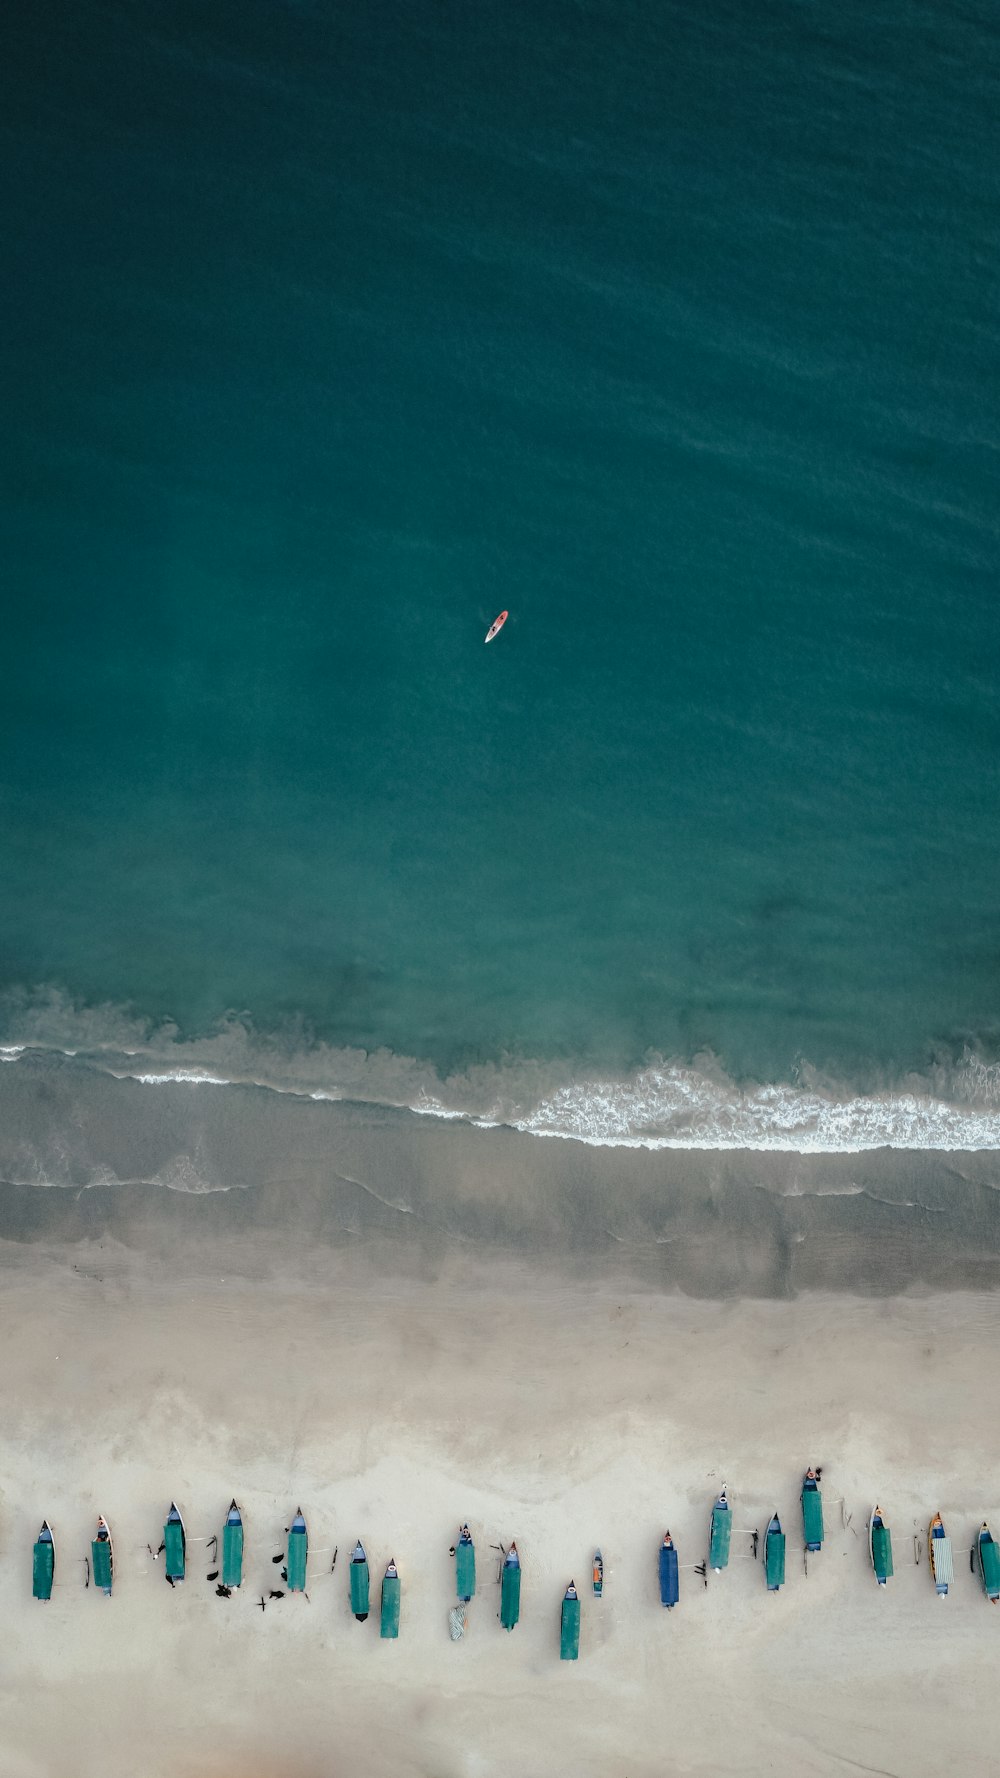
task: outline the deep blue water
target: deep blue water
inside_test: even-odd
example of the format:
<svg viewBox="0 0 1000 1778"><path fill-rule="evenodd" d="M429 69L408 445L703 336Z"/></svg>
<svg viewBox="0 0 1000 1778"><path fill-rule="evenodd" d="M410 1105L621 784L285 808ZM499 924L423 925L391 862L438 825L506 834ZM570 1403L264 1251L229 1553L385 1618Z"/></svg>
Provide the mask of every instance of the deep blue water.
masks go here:
<svg viewBox="0 0 1000 1778"><path fill-rule="evenodd" d="M998 12L987 3L557 4L94 4L76 0L4 25L3 546L0 989L49 987L78 1007L110 1002L197 1035L233 1009L260 1030L420 1057L442 1069L530 1057L597 1074L710 1052L736 1078L791 1080L802 1064L867 1087L967 1050L995 1058L1000 1038L1000 794ZM488 650L482 636L502 606L511 620Z"/></svg>

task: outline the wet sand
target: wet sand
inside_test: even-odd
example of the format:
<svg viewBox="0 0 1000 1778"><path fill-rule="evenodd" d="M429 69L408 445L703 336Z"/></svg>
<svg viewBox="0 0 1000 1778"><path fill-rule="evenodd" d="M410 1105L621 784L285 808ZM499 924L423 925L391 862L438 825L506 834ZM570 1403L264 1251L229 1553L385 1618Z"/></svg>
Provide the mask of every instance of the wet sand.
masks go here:
<svg viewBox="0 0 1000 1778"><path fill-rule="evenodd" d="M5 1335L0 1361L4 1446L0 1589L6 1605L0 1732L9 1777L318 1778L333 1768L379 1775L606 1774L829 1774L868 1769L909 1778L993 1770L992 1704L1000 1612L987 1606L964 1553L981 1518L1000 1519L994 1392L1000 1297L969 1292L865 1299L845 1292L717 1303L639 1285L629 1273L479 1255L468 1243L440 1251L434 1265L387 1234L301 1240L255 1224L211 1226L240 1193L198 1200L159 1190L155 1210L111 1211L115 1194L83 1193L74 1213L102 1223L67 1240L41 1230L0 1247ZM234 1492L247 1515L246 1583L230 1601L215 1598L206 1546ZM476 1535L481 1583L463 1643L447 1638L454 1569L447 1550L463 1517ZM309 1597L257 1603L281 1579L271 1560L299 1503L311 1526ZM724 1477L735 1493L734 1562L706 1588L689 1565L705 1558L710 1500ZM829 1540L804 1574L799 1531L798 1484L806 1461L823 1462ZM525 1559L521 1622L511 1636L500 1631L490 1546L514 1536ZM939 1506L956 1546L956 1586L942 1604L912 1543ZM769 1597L746 1535L777 1506L789 1530L787 1586ZM190 1578L172 1591L151 1559L171 1497L187 1515ZM110 1518L118 1576L110 1602L84 1587L84 1560L97 1511ZM876 1496L892 1522L897 1575L884 1592L873 1583L864 1524ZM31 1542L44 1515L57 1533L57 1588L49 1606L31 1600ZM369 1549L375 1611L362 1627L348 1613L346 1555L358 1535ZM584 1589L580 1663L558 1662L559 1597L571 1577ZM656 1548L669 1523L684 1565L680 1608L668 1614L657 1603ZM378 1579L392 1555L404 1580L400 1641L378 1640ZM595 1544L606 1556L606 1596L595 1602L585 1584Z"/></svg>

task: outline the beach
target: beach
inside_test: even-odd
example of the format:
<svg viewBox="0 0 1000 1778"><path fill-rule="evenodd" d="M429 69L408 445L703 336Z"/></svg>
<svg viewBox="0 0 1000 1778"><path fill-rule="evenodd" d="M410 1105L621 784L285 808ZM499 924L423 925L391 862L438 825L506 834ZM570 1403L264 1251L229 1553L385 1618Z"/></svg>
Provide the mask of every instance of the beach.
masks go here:
<svg viewBox="0 0 1000 1778"><path fill-rule="evenodd" d="M5 1192L2 1256L4 1461L0 1579L6 1622L0 1708L4 1777L155 1778L317 1778L332 1768L384 1775L601 1774L830 1774L859 1769L930 1778L951 1761L968 1774L989 1772L996 1622L966 1555L981 1520L1000 1517L993 1393L1000 1301L992 1292L807 1290L793 1295L688 1296L583 1257L416 1239L417 1217L396 1209L400 1230L322 1221L312 1193L288 1180L285 1218L247 1214L248 1190L186 1193L145 1185L33 1192L52 1226L13 1229L14 1192ZM247 1522L245 1584L229 1601L215 1597L206 1545L235 1493ZM465 1518L476 1539L480 1582L463 1642L448 1640L455 1570L448 1550ZM706 1586L692 1566L705 1558L711 1500L724 1479L734 1494L733 1561ZM288 1523L300 1504L310 1529L309 1596L272 1599ZM913 1546L939 1507L956 1548L956 1582L943 1604ZM827 1540L804 1572L798 1494L806 1463L822 1463ZM514 1538L524 1561L521 1622L509 1636L497 1624L496 1548ZM788 1534L787 1585L769 1596L749 1541L777 1506ZM189 1578L172 1591L152 1558L171 1498L186 1515ZM117 1551L112 1600L83 1585L96 1513L109 1518ZM877 1498L893 1527L896 1574L883 1591L870 1571L865 1522ZM31 1545L44 1516L57 1536L56 1588L48 1605L31 1600ZM348 1612L346 1558L360 1536L371 1561L373 1616L361 1627ZM403 1576L400 1640L379 1642L377 1587L390 1556ZM580 1662L558 1662L559 1599L572 1577L583 1597ZM655 1552L669 1526L682 1561L680 1607L659 1607ZM605 1557L604 1598L590 1596L590 1562L597 1545ZM527 1158L576 1146L519 1138Z"/></svg>

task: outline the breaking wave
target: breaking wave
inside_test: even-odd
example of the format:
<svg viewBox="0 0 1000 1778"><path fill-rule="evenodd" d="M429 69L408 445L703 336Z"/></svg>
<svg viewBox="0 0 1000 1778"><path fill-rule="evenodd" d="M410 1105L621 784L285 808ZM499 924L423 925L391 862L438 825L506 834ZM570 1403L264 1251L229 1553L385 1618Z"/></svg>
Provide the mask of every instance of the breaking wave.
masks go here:
<svg viewBox="0 0 1000 1778"><path fill-rule="evenodd" d="M153 1025L113 1006L77 1008L55 993L9 999L0 1008L0 1059L12 1064L29 1051L60 1052L107 1073L151 1086L184 1084L199 1087L243 1084L310 1098L409 1109L414 1113L601 1145L685 1149L848 1153L879 1149L967 1151L1000 1149L1000 1066L970 1053L926 1072L859 1092L801 1065L794 1083L734 1082L710 1055L683 1062L650 1057L640 1070L620 1078L574 1078L568 1063L504 1058L443 1077L431 1064L385 1050L370 1051L311 1042L298 1026L273 1035L259 1033L245 1017L230 1016L204 1037L186 1038L172 1024Z"/></svg>

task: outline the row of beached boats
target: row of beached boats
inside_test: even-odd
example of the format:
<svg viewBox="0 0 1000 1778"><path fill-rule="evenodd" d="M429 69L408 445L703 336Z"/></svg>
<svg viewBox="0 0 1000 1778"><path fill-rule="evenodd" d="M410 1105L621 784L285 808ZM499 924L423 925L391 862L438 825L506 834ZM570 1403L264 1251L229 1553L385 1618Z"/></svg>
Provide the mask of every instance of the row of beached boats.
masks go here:
<svg viewBox="0 0 1000 1778"><path fill-rule="evenodd" d="M233 1498L222 1528L220 1566L208 1577L219 1582L217 1592L226 1597L242 1585L244 1572L244 1525L241 1510ZM729 1565L734 1516L728 1488L725 1484L711 1506L708 1558L698 1571L720 1573ZM299 1507L288 1526L282 1577L290 1594L306 1591L309 1542L306 1518ZM521 1560L515 1541L500 1551L500 1624L507 1631L514 1629L520 1616ZM800 1499L805 1552L820 1552L824 1541L824 1515L819 1472L811 1467L804 1475ZM184 1582L187 1570L187 1538L182 1514L172 1501L163 1526L164 1575L171 1587ZM954 1555L940 1512L935 1512L928 1529L929 1564L938 1596L945 1597L954 1581ZM767 1591L776 1593L785 1582L786 1535L776 1509L764 1531L762 1563ZM869 1518L869 1547L874 1576L881 1587L893 1576L892 1536L885 1511L876 1503ZM982 1523L972 1553L988 1600L1000 1602L1000 1549L987 1522ZM95 1588L110 1597L114 1583L114 1546L108 1521L100 1515L91 1548L90 1570ZM476 1550L468 1524L462 1524L454 1547L456 1591L461 1608L469 1605L476 1592ZM54 1584L56 1551L52 1528L44 1520L33 1550L33 1595L40 1600L50 1600ZM349 1567L349 1594L352 1613L362 1623L370 1616L370 1575L366 1551L359 1539L352 1552ZM380 1635L387 1640L399 1635L401 1583L395 1560L391 1558L383 1574L380 1605ZM660 1601L668 1610L678 1604L680 1567L674 1537L666 1530L657 1554ZM561 1659L576 1659L579 1645L580 1601L575 1582L571 1580L562 1599L560 1638ZM599 1548L593 1558L592 1585L595 1598L603 1596L604 1562Z"/></svg>

